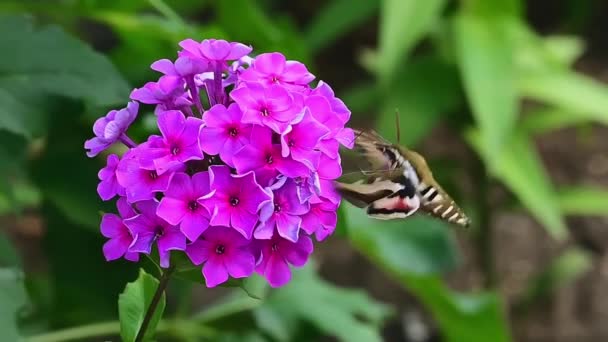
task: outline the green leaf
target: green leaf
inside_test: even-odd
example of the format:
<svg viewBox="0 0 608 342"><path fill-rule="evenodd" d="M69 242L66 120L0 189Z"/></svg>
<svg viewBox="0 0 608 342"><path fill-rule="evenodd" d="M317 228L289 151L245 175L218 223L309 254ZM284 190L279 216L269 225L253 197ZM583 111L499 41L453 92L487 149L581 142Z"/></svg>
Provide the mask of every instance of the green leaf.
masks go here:
<svg viewBox="0 0 608 342"><path fill-rule="evenodd" d="M22 266L17 252L8 236L4 232L0 232L0 267L15 266Z"/></svg>
<svg viewBox="0 0 608 342"><path fill-rule="evenodd" d="M396 222L379 221L366 218L362 210L346 205L346 214L349 226L349 236L355 248L385 271L421 301L438 323L441 333L446 341L470 341L474 342L497 341L509 341L509 334L501 309L499 297L493 293L465 294L453 292L444 286L438 274L454 267L457 258L453 242L449 239L450 229L439 221L417 216Z"/></svg>
<svg viewBox="0 0 608 342"><path fill-rule="evenodd" d="M569 215L595 215L604 216L608 215L608 189L585 187L564 187L562 188L558 188L557 195L558 203L563 213Z"/></svg>
<svg viewBox="0 0 608 342"><path fill-rule="evenodd" d="M392 263L391 267L411 274L424 275L435 274L456 268L459 258L448 226L442 221L422 216L414 216L405 220L383 221L371 219L366 215L365 211L343 202L342 206L347 223L349 239L358 247L372 253L379 255L382 259Z"/></svg>
<svg viewBox="0 0 608 342"><path fill-rule="evenodd" d="M430 131L445 113L455 110L461 101L460 89L457 70L452 66L446 64L436 56L425 56L412 59L397 76L395 83L385 96L376 126L380 134L391 140L396 136L396 121L395 112L398 110L401 140L401 144L412 145L416 143Z"/></svg>
<svg viewBox="0 0 608 342"><path fill-rule="evenodd" d="M336 287L320 279L314 271L314 267L309 262L309 266L293 271L293 278L289 284L273 292L262 306L254 310L257 319L269 319L269 310L275 324L281 324L295 320L303 320L310 323L326 334L334 336L343 341L371 341L382 341L379 328L390 312L387 306L374 301L363 291ZM286 333L276 329L268 332L280 337ZM269 323L261 325L267 327Z"/></svg>
<svg viewBox="0 0 608 342"><path fill-rule="evenodd" d="M0 48L3 52L0 56L0 111L0 127L28 137L40 134L43 124L46 120L41 102L45 101L49 94L84 100L92 106L101 106L114 105L128 99L129 86L104 56L95 52L83 43L67 34L57 27L50 26L35 30L30 20L24 17L16 17L0 16L0 32L11 32L0 37Z"/></svg>
<svg viewBox="0 0 608 342"><path fill-rule="evenodd" d="M588 120L592 120L604 124L608 124L608 113L605 108L608 108L608 86L589 77L567 70L548 70L545 72L530 72L522 74L518 81L518 85L522 94L533 99L543 101L562 110L580 115L585 115Z"/></svg>
<svg viewBox="0 0 608 342"><path fill-rule="evenodd" d="M563 221L553 186L537 154L527 137L521 132L514 134L508 143L500 154L492 154L487 145L485 145L477 132L471 132L468 136L470 142L481 156L493 175L502 181L518 198L522 203L546 228L556 239L564 239L567 235L567 231Z"/></svg>
<svg viewBox="0 0 608 342"><path fill-rule="evenodd" d="M425 1L411 0L383 0L381 8L380 19L379 46L378 59L375 66L378 72L381 82L386 85L390 84L395 72L417 42L428 33L439 18L441 11L446 4L446 0L429 0Z"/></svg>
<svg viewBox="0 0 608 342"><path fill-rule="evenodd" d="M562 109L552 108L533 109L525 116L521 120L520 125L526 132L532 135L545 133L570 126L583 124L584 123L589 122L589 116L580 112L567 111Z"/></svg>
<svg viewBox="0 0 608 342"><path fill-rule="evenodd" d="M334 0L323 7L313 19L305 34L306 41L311 51L315 52L324 48L342 35L346 33L354 27L363 23L368 19L375 14L379 5L379 0Z"/></svg>
<svg viewBox="0 0 608 342"><path fill-rule="evenodd" d="M226 0L214 2L218 16L218 21L222 28L229 34L231 39L255 46L254 54L275 51L280 51L289 59L297 59L304 63L308 64L311 59L307 47L299 33L295 24L291 22L289 17L270 13L267 9L263 8L263 3L258 1L248 0Z"/></svg>
<svg viewBox="0 0 608 342"><path fill-rule="evenodd" d="M123 340L128 342L134 341L143 322L146 313L152 301L154 295L159 285L159 281L141 269L139 276L135 282L127 284L124 291L120 295L118 301L121 330L121 336ZM156 328L165 308L165 294L163 293L149 324L143 340L149 340L153 338Z"/></svg>
<svg viewBox="0 0 608 342"><path fill-rule="evenodd" d="M23 276L19 270L8 268L0 268L0 331L2 331L2 339L8 341L19 341L21 338L17 324L17 315L19 311L27 302L27 297L23 281Z"/></svg>
<svg viewBox="0 0 608 342"><path fill-rule="evenodd" d="M518 102L515 84L514 50L510 41L510 30L513 22L509 17L493 16L477 16L460 12L454 20L455 41L458 61L467 97L470 103L474 117L480 129L482 142L490 155L498 154L506 140L510 135L517 118L518 108Z"/></svg>

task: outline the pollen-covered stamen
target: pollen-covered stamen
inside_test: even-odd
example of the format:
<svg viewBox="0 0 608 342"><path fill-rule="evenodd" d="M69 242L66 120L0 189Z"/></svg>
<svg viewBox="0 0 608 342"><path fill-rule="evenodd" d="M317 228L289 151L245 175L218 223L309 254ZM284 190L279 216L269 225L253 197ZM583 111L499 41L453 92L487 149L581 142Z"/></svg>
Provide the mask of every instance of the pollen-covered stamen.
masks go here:
<svg viewBox="0 0 608 342"><path fill-rule="evenodd" d="M188 206L189 210L194 211L198 209L199 205L199 203L197 201L193 200L188 203Z"/></svg>
<svg viewBox="0 0 608 342"><path fill-rule="evenodd" d="M237 206L239 203L239 199L236 197L230 197L230 202L231 206Z"/></svg>
<svg viewBox="0 0 608 342"><path fill-rule="evenodd" d="M268 109L266 108L264 108L260 110L261 113L263 117L266 117L270 115L268 114L270 114Z"/></svg>
<svg viewBox="0 0 608 342"><path fill-rule="evenodd" d="M154 228L155 237L157 238L163 235L164 234L164 230L162 226L158 226Z"/></svg>
<svg viewBox="0 0 608 342"><path fill-rule="evenodd" d="M228 130L228 134L232 137L234 137L238 135L238 131L237 128L233 127Z"/></svg>
<svg viewBox="0 0 608 342"><path fill-rule="evenodd" d="M295 146L295 142L294 140L290 138L287 143L288 146L291 147Z"/></svg>
<svg viewBox="0 0 608 342"><path fill-rule="evenodd" d="M148 172L148 177L152 180L156 180L158 177L158 175L156 171L154 170L152 170Z"/></svg>
<svg viewBox="0 0 608 342"><path fill-rule="evenodd" d="M271 78L271 82L275 83L279 83L279 80L277 76L272 76Z"/></svg>
<svg viewBox="0 0 608 342"><path fill-rule="evenodd" d="M276 203L274 205L274 211L275 213L279 213L281 211L281 207L280 204Z"/></svg>
<svg viewBox="0 0 608 342"><path fill-rule="evenodd" d="M271 247L272 251L275 252L278 250L278 245L277 243L273 243Z"/></svg>
<svg viewBox="0 0 608 342"><path fill-rule="evenodd" d="M225 246L221 244L220 244L216 246L215 253L219 255L223 254L224 252L225 254Z"/></svg>
<svg viewBox="0 0 608 342"><path fill-rule="evenodd" d="M177 146L172 146L170 150L171 154L173 155L177 155L180 151L179 147Z"/></svg>

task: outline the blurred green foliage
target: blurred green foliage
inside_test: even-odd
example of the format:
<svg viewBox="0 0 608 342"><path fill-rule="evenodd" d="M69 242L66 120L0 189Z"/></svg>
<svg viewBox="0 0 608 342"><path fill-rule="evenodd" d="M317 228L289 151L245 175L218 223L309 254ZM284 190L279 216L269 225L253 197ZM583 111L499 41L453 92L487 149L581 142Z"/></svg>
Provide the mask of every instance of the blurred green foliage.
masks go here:
<svg viewBox="0 0 608 342"><path fill-rule="evenodd" d="M563 215L606 215L608 190L576 186L555 187L533 145L535 137L568 126L590 123L608 124L608 86L573 70L572 65L584 51L584 42L573 36L539 36L525 21L522 1L512 0L451 2L446 0L331 0L316 8L303 26L301 18L280 10L280 1L226 0L218 1L182 0L167 2L160 0L109 1L93 0L18 1L6 0L0 6L0 215L16 219L33 211L44 220L44 260L30 261L35 265L21 277L21 263L11 241L0 234L0 328L9 340L32 335L31 341L57 341L94 336L117 336L120 329L126 341L134 336L116 322L120 308L122 325L138 318L155 280L145 273L127 288L121 304L115 301L125 284L138 276L134 265L123 262L105 263L101 254L102 240L98 232L99 212L112 210L95 196L96 175L103 158L87 160L82 147L95 118L127 101L129 89L155 77L148 65L159 58L174 58L180 39L226 38L253 45L256 51L280 51L315 68L320 55L347 35L378 20L378 48L362 51L358 59L367 73L337 92L352 110L355 122L375 123L380 133L389 138L395 135L394 111L399 109L402 144L415 145L442 122L467 140L482 164L466 164L445 179L447 186L476 219L473 234L483 235L490 227L488 208L486 184L495 179L510 190L522 208L535 217L556 240L568 237ZM253 299L238 290L196 314L177 308L189 306L191 288L178 281L169 294L167 311L157 330L159 336L188 341L207 338L219 341L280 341L313 340L331 335L343 341L381 341L382 326L396 311L359 290L337 287L320 278L312 265L295 272L293 283L279 290L257 287L262 299ZM450 229L438 221L415 217L402 222L369 221L360 210L344 205L338 230L360 252L421 303L434 320L444 341L505 341L512 340L500 295L492 288L476 293L454 292L445 285L441 275L457 267L460 259ZM586 270L590 259L576 250L568 250L537 277L519 307L523 307ZM466 196L455 185L460 174L474 174L482 197ZM141 121L134 129L144 135L150 126ZM0 220L4 232L8 220Z"/></svg>

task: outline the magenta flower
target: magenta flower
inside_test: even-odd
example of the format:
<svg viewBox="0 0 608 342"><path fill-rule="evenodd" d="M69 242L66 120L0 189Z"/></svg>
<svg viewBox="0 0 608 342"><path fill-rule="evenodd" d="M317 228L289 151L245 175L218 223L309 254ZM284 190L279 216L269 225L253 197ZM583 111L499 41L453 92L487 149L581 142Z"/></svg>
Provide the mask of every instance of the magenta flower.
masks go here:
<svg viewBox="0 0 608 342"><path fill-rule="evenodd" d="M258 54L255 58L248 56L252 48L240 43L211 39L200 42L187 39L181 42L177 60L162 59L152 63L151 68L163 74L155 81L133 90L127 108L109 113L94 124L95 137L85 142L86 153L93 157L119 140L128 148L122 155L109 155L106 166L99 171L98 195L105 201L117 196L120 215L107 214L102 218L101 233L109 239L104 246L104 255L110 261L121 257L135 261L141 253L149 253L157 246L161 267L169 267L171 250L184 250L194 264L200 266L208 287L213 287L229 279L247 277L255 270L264 275L272 286L282 286L290 280L290 265L303 266L312 252L312 237L321 242L334 232L341 198L334 188L334 180L342 174L340 147L352 148L355 138L353 130L345 127L352 113L327 84L321 81L314 89L309 84L315 78L301 62L287 60L283 54L276 52ZM161 135L149 135L143 143L135 144L125 132L136 117L139 103L152 105Z"/></svg>
<svg viewBox="0 0 608 342"><path fill-rule="evenodd" d="M211 189L215 191L215 195L206 201L206 207L214 209L214 215L211 220L212 225L231 227L243 235L246 239L251 239L254 228L258 220L258 211L265 203L271 200L271 195L265 192L261 186L257 183L253 172L236 175L231 174L229 168L224 166L211 166L209 170L211 181Z"/></svg>
<svg viewBox="0 0 608 342"><path fill-rule="evenodd" d="M238 233L231 229L226 227L211 227L203 233L201 238L192 243L187 246L186 253L194 265L199 265L204 263L202 271L207 287L214 287L228 280L228 277L239 278L248 277L253 273L255 265L255 258L249 246L250 242Z"/></svg>
<svg viewBox="0 0 608 342"><path fill-rule="evenodd" d="M291 155L294 160L299 161L305 164L313 171L317 168L320 156L320 152L315 149L322 137L328 134L329 130L314 119L306 109L304 116L301 121L288 127L281 136L282 157L286 157Z"/></svg>
<svg viewBox="0 0 608 342"><path fill-rule="evenodd" d="M227 108L220 104L214 106L203 115L204 126L200 131L199 142L200 148L206 153L212 155L219 155L222 160L228 165L234 167L232 160L235 153L250 142L252 124L243 124L241 121L242 113L239 107L233 103Z"/></svg>
<svg viewBox="0 0 608 342"><path fill-rule="evenodd" d="M96 121L93 127L93 132L95 133L95 137L86 141L84 145L85 149L87 149L87 156L91 157L95 156L119 140L126 144L129 148L135 145L126 135L126 131L137 116L138 112L139 104L133 101L128 103L127 107L123 109L110 111L106 116L101 118Z"/></svg>
<svg viewBox="0 0 608 342"><path fill-rule="evenodd" d="M296 61L287 61L283 54L275 52L276 53L266 53L258 55L255 59L251 67L244 71L240 77L242 81L249 82L258 82L268 86L274 84L278 84L284 86L289 89L292 88L298 90L303 88L309 84L314 79L314 75L309 72L304 64Z"/></svg>
<svg viewBox="0 0 608 342"><path fill-rule="evenodd" d="M262 207L260 217L266 222L261 222L255 231L254 236L257 239L269 239L272 237L276 227L278 234L282 237L293 242L297 243L302 220L300 216L306 214L309 210L309 205L306 203L301 203L297 191L297 186L293 180L282 177L273 185L269 189L273 191L273 201L266 204Z"/></svg>
<svg viewBox="0 0 608 342"><path fill-rule="evenodd" d="M161 200L157 210L157 215L172 225L179 225L182 232L190 241L195 241L207 228L209 224L210 216L208 209L204 206L203 201L213 195L209 187L209 176L208 172L200 172L190 177L185 173L174 173L165 195Z"/></svg>
<svg viewBox="0 0 608 342"><path fill-rule="evenodd" d="M157 243L160 259L160 266L164 268L169 267L170 255L171 250L186 250L186 238L176 226L171 225L156 215L158 204L155 200L138 202L136 206L140 214L124 220L124 223L130 230L135 237L134 241L129 248L129 252L134 252L150 254L154 244Z"/></svg>
<svg viewBox="0 0 608 342"><path fill-rule="evenodd" d="M125 154L117 166L116 175L117 180L120 185L125 188L126 195L129 202L134 202L151 199L155 198L155 193L162 192L167 190L172 173L166 173L159 175L156 170L148 165L145 169L142 164L141 155L151 153L147 147L146 142L138 147L130 150ZM182 168L175 171L183 171L183 166Z"/></svg>
<svg viewBox="0 0 608 342"><path fill-rule="evenodd" d="M256 267L256 271L265 277L272 287L280 287L287 283L291 278L291 271L288 264L298 267L304 266L313 250L312 240L307 235L301 235L296 243L286 240L275 234L271 240L260 240L263 244L261 255L261 261Z"/></svg>
<svg viewBox="0 0 608 342"><path fill-rule="evenodd" d="M203 59L187 57L179 57L174 63L167 59L162 59L155 62L151 65L151 68L164 74L169 76L182 77L186 77L191 76L205 72L209 70L209 62Z"/></svg>
<svg viewBox="0 0 608 342"><path fill-rule="evenodd" d="M184 86L185 81L181 77L173 76L163 76L156 82L148 82L141 88L134 89L131 93L130 98L146 104L158 104L156 113L166 110L179 109L190 106L192 103L190 99L186 96Z"/></svg>
<svg viewBox="0 0 608 342"><path fill-rule="evenodd" d="M172 110L163 112L158 115L158 125L164 139L158 141L160 146L155 147L153 163L158 174L161 175L166 172L181 166L185 162L191 160L199 160L203 158L203 154L198 145L198 137L200 128L202 124L202 120L192 117L185 118L181 111Z"/></svg>
<svg viewBox="0 0 608 342"><path fill-rule="evenodd" d="M117 207L120 215L112 214L103 214L100 227L102 235L110 239L103 246L103 254L107 261L110 261L118 259L124 256L126 260L137 262L140 256L136 253L127 251L129 247L132 243L134 238L129 230L123 221L136 215L135 211L131 207L124 198L120 198L117 202Z"/></svg>
<svg viewBox="0 0 608 342"><path fill-rule="evenodd" d="M99 195L102 200L106 201L111 199L117 195L122 196L126 196L125 188L120 185L117 180L116 175L116 169L119 163L119 157L114 154L110 154L107 158L107 165L98 172L98 177L101 181L97 187L97 191Z"/></svg>
<svg viewBox="0 0 608 342"><path fill-rule="evenodd" d="M237 60L251 52L252 48L240 43L228 42L224 40L208 39L199 43L191 39L187 39L180 42L179 44L184 50L179 52L179 57L186 56L201 58L212 63L224 63L229 60Z"/></svg>
<svg viewBox="0 0 608 342"><path fill-rule="evenodd" d="M292 121L297 121L299 115L303 115L303 105L299 94L295 93L291 94L283 87L278 85L273 85L265 88L262 84L250 83L233 90L230 96L239 106L243 112L242 122L266 126L270 128L277 133L283 133Z"/></svg>
<svg viewBox="0 0 608 342"><path fill-rule="evenodd" d="M316 200L312 200L310 206L310 211L305 214L302 218L302 222L301 226L304 231L310 235L315 234L318 241L323 241L325 238L333 233L337 224L337 213L336 213L338 205L329 201L323 201L318 199Z"/></svg>
<svg viewBox="0 0 608 342"><path fill-rule="evenodd" d="M234 165L236 169L240 174L254 170L259 184L266 186L270 180L281 174L291 178L308 176L311 172L306 165L294 160L290 157L283 157L281 151L281 145L272 143L272 133L266 128L258 126L254 126L251 137L255 137L255 144L250 144L243 147L240 151L236 153L233 159Z"/></svg>

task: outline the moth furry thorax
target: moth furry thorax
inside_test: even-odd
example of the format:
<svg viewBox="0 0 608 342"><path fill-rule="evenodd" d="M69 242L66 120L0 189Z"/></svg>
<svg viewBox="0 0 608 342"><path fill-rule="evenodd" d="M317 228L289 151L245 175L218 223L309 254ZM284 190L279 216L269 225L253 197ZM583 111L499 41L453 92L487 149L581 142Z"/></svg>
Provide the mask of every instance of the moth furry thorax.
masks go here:
<svg viewBox="0 0 608 342"><path fill-rule="evenodd" d="M421 155L400 145L392 144L373 131L355 131L355 145L357 149L369 163L370 170L362 171L363 178L355 182L336 181L336 188L347 201L361 208L365 208L369 216L379 219L391 219L406 218L419 210L442 220L465 227L469 226L470 221L461 209L434 179L432 173L425 160Z"/></svg>

